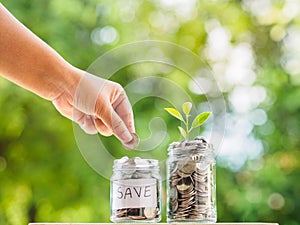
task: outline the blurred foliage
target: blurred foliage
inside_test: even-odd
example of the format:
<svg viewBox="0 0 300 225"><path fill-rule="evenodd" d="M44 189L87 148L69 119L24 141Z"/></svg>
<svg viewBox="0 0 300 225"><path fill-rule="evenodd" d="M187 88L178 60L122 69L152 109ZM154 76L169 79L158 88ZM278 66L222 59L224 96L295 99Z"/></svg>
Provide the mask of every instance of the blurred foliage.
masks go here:
<svg viewBox="0 0 300 225"><path fill-rule="evenodd" d="M118 1L102 0L2 0L1 2L26 26L61 54L68 61L79 68L86 69L98 57L114 47L134 41L152 39L174 42L191 50L209 64L223 92L227 105L227 130L224 139L224 147L218 156L217 189L218 221L275 222L287 225L299 225L300 217L300 150L300 124L299 120L300 106L299 96L300 58L300 5L298 1L256 0L231 1L221 0L191 0L187 1L149 0L122 0ZM73 133L72 122L64 118L53 108L52 104L0 78L0 224L19 225L31 222L109 222L109 181L91 169L80 153ZM152 135L148 123L155 117L160 117L166 122L168 135L153 152L126 152L114 137L100 137L113 156L118 158L124 155L150 157L164 160L167 156L166 148L169 143L178 139L177 125L162 109L170 106L168 101L153 96L142 99L134 105L137 132L142 139ZM181 85L198 105L198 110L202 110L205 97L190 88L189 77L177 70L149 63L141 65L132 65L117 72L111 79L124 85L144 76L166 77ZM261 147L252 152L242 138ZM159 84L153 83L150 89L141 90L145 92L159 88ZM234 137L236 131L241 134ZM99 164L103 163L99 157Z"/></svg>

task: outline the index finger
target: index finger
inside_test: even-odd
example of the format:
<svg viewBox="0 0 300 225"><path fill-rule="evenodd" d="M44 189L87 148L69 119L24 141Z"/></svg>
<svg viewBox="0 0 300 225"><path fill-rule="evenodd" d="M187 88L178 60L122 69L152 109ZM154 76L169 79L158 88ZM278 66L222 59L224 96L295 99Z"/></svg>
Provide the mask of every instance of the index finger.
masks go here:
<svg viewBox="0 0 300 225"><path fill-rule="evenodd" d="M118 101L116 101L113 105L114 110L125 124L128 129L131 133L135 133L134 119L133 112L131 105L125 93L126 92L122 92L119 97Z"/></svg>

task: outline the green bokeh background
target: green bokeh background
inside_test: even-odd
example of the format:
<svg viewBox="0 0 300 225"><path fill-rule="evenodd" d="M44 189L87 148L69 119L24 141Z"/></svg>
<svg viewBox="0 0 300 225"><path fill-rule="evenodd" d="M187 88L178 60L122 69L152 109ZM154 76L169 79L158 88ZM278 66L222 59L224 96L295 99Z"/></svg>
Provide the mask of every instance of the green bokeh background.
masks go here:
<svg viewBox="0 0 300 225"><path fill-rule="evenodd" d="M210 65L223 93L227 105L226 130L223 144L225 153L218 154L217 191L218 221L251 222L276 222L287 225L300 224L300 144L299 140L300 132L300 93L299 89L300 79L300 2L291 0L246 0L242 1L208 0L171 1L163 0L122 0L118 1L76 0L2 0L1 2L26 26L51 46L73 65L82 69L87 69L93 61L112 48L131 42L143 40L159 40L172 42L189 49ZM31 222L109 222L109 181L98 174L89 166L80 153L74 136L72 122L61 116L54 108L52 104L0 77L0 224L19 225ZM153 153L152 157L162 160L167 157L167 144L179 139L176 122L162 109L169 106L167 101L149 96L133 106L136 119L137 132L143 139L151 134L148 125L151 118L160 117L166 122L169 135ZM189 86L190 78L179 71L162 69L150 64L126 67L110 78L124 85L131 81L146 76L163 76L175 81L182 86L197 104L205 100L205 96L194 91ZM126 152L114 137L99 137L115 157L143 155L139 152ZM246 109L242 103L255 98L255 90L262 91L263 97ZM241 141L246 139L253 143L258 143L259 154L251 153L247 147L248 143ZM229 64L233 68L240 66L243 70L227 72ZM236 94L245 89L254 91L245 96ZM247 59L244 64L239 64L239 58L244 59L245 54ZM241 57L232 57L235 49ZM241 117L248 125L239 123ZM202 108L200 103L196 108L200 112ZM240 132L245 135L233 136ZM204 126L203 133L208 129Z"/></svg>

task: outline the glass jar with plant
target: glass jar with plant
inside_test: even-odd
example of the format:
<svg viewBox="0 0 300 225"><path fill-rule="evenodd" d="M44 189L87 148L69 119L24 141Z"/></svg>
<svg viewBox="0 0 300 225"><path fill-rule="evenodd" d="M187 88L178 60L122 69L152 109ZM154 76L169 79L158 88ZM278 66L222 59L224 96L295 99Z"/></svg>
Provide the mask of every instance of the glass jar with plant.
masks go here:
<svg viewBox="0 0 300 225"><path fill-rule="evenodd" d="M167 222L190 222L211 223L215 223L217 219L216 206L216 178L215 159L212 146L202 137L197 137L193 140L190 140L190 132L194 129L200 127L209 117L211 113L209 112L204 112L199 114L192 120L190 120L190 114L192 107L192 103L186 101L182 106L183 116L176 108L165 108L166 111L182 122L183 126L178 126L181 135L183 136L184 140L180 142L174 142L170 144L168 149L167 172Z"/></svg>

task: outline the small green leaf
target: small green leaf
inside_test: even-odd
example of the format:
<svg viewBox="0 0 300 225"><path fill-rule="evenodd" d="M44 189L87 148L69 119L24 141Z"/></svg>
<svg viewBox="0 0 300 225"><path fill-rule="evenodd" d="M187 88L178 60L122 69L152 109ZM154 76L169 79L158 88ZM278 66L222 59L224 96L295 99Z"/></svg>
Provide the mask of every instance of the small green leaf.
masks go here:
<svg viewBox="0 0 300 225"><path fill-rule="evenodd" d="M190 102L185 102L182 106L183 112L187 115L189 115L190 112L192 107L192 103Z"/></svg>
<svg viewBox="0 0 300 225"><path fill-rule="evenodd" d="M172 108L164 108L167 112L178 119L182 121L184 121L184 120L181 114L176 109Z"/></svg>
<svg viewBox="0 0 300 225"><path fill-rule="evenodd" d="M186 139L187 139L187 133L186 132L182 127L178 126L178 128L182 136Z"/></svg>
<svg viewBox="0 0 300 225"><path fill-rule="evenodd" d="M211 113L212 112L204 112L200 114L193 120L192 125L192 126L190 127L195 128L201 125L207 120Z"/></svg>

